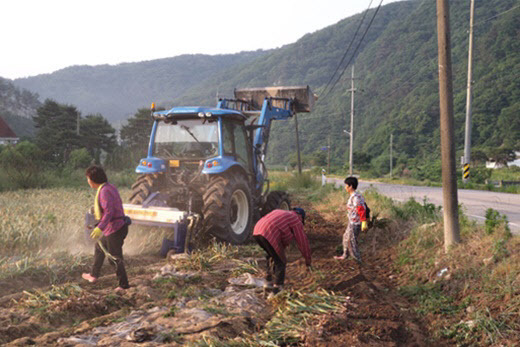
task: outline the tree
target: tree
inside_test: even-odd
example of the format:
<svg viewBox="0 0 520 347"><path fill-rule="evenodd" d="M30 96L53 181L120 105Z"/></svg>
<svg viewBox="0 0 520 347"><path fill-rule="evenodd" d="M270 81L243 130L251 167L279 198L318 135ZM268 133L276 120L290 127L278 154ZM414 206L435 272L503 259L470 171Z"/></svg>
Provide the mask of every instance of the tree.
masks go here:
<svg viewBox="0 0 520 347"><path fill-rule="evenodd" d="M15 146L6 146L0 153L0 164L13 184L14 187L27 188L36 187L41 185L40 175L41 171L41 152L35 144L27 141L23 141Z"/></svg>
<svg viewBox="0 0 520 347"><path fill-rule="evenodd" d="M515 152L512 148L504 146L500 146L502 147L498 147L490 148L488 151L488 155L492 161L496 162L497 165L502 165L506 167L508 167L508 162L515 160L516 156Z"/></svg>
<svg viewBox="0 0 520 347"><path fill-rule="evenodd" d="M123 146L132 148L144 154L148 146L153 120L150 116L150 110L145 108L140 108L134 116L128 119L128 123L121 128L120 136L122 141Z"/></svg>
<svg viewBox="0 0 520 347"><path fill-rule="evenodd" d="M520 149L520 102L517 103L509 107L502 109L497 122L497 128L501 130L497 134L502 140L502 144L509 147L516 147L516 149Z"/></svg>
<svg viewBox="0 0 520 347"><path fill-rule="evenodd" d="M471 158L470 156L471 161L475 167L486 162L488 159L488 157L486 153L482 150L477 148L475 148L471 150Z"/></svg>
<svg viewBox="0 0 520 347"><path fill-rule="evenodd" d="M321 150L313 152L310 156L309 154L309 159L310 165L315 166L323 166L327 165L327 153L324 151Z"/></svg>
<svg viewBox="0 0 520 347"><path fill-rule="evenodd" d="M73 169L77 169L84 168L88 167L91 163L93 158L92 157L86 148L80 148L82 149L77 149L72 151L69 159L68 166Z"/></svg>
<svg viewBox="0 0 520 347"><path fill-rule="evenodd" d="M44 158L56 164L62 165L66 163L71 151L80 147L80 138L76 132L78 119L81 115L74 106L57 104L54 100L47 99L43 105L37 109L37 115L33 117L37 131L35 139L37 146L42 150Z"/></svg>
<svg viewBox="0 0 520 347"><path fill-rule="evenodd" d="M115 130L105 118L99 114L94 115L88 115L80 121L80 137L82 146L86 148L91 157L93 157L97 163L100 163L100 159L101 151L111 152L117 144L116 141Z"/></svg>

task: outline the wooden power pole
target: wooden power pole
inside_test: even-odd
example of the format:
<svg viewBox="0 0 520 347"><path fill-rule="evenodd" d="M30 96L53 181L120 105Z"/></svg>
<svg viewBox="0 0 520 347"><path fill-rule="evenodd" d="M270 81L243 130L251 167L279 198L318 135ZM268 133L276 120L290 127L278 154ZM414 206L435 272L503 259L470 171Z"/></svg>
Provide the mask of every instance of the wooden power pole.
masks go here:
<svg viewBox="0 0 520 347"><path fill-rule="evenodd" d="M298 125L297 116L298 115L294 114L295 125L296 141L297 152L298 170L298 174L301 175L302 173L301 159L299 141L299 136Z"/></svg>
<svg viewBox="0 0 520 347"><path fill-rule="evenodd" d="M393 172L393 134L391 134L390 139L390 178L392 178Z"/></svg>
<svg viewBox="0 0 520 347"><path fill-rule="evenodd" d="M438 53L440 114L441 149L442 169L443 201L444 229L445 251L447 252L452 245L460 242L460 235L458 217L458 206L455 155L454 132L454 118L452 76L450 39L449 16L449 4L448 0L437 0Z"/></svg>
<svg viewBox="0 0 520 347"><path fill-rule="evenodd" d="M351 104L350 125L350 130L349 137L350 135L349 157L349 176L353 176L353 150L354 128L354 92L355 94L356 90L354 87L354 65L352 65L351 87L348 91L352 92L351 93Z"/></svg>
<svg viewBox="0 0 520 347"><path fill-rule="evenodd" d="M330 143L330 134L328 137L328 143L327 150L328 154L327 163L328 168L327 170L327 174L330 174L330 152L331 148Z"/></svg>

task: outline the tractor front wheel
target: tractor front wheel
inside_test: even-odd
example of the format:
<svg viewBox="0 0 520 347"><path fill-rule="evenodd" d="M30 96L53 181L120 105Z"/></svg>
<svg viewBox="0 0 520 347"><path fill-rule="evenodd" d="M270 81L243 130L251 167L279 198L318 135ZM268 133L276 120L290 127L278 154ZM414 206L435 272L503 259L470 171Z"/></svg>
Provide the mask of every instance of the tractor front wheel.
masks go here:
<svg viewBox="0 0 520 347"><path fill-rule="evenodd" d="M243 175L236 174L215 177L210 180L203 196L204 206L203 205L204 227L204 231L210 233L220 239L235 244L242 244L246 242L252 233L252 226L253 206L250 188L246 179Z"/></svg>

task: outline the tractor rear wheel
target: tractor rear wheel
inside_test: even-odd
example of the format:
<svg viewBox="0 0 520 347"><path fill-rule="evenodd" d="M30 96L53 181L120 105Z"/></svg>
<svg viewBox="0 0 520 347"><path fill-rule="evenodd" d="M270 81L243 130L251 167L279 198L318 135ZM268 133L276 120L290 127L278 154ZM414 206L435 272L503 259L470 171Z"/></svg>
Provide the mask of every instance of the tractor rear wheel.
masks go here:
<svg viewBox="0 0 520 347"><path fill-rule="evenodd" d="M252 233L253 206L250 188L246 179L243 175L235 174L215 177L210 180L203 195L204 206L202 211L204 218L203 230L210 233L220 239L235 244L242 244L246 242Z"/></svg>
<svg viewBox="0 0 520 347"><path fill-rule="evenodd" d="M266 201L262 209L262 216L264 216L272 211L276 209L288 210L292 209L291 208L289 197L287 193L283 191L271 191L267 196Z"/></svg>
<svg viewBox="0 0 520 347"><path fill-rule="evenodd" d="M137 205L141 204L145 201L148 196L154 192L159 190L161 185L161 181L159 175L155 174L145 174L139 176L136 181L132 186L132 194L129 200L131 204L135 204Z"/></svg>

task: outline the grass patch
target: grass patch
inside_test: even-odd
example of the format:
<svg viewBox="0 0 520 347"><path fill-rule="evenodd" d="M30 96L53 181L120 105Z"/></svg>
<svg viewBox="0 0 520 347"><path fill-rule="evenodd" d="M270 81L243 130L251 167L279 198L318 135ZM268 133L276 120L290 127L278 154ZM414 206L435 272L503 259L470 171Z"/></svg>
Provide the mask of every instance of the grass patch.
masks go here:
<svg viewBox="0 0 520 347"><path fill-rule="evenodd" d="M432 313L433 314L453 314L458 312L465 307L455 304L455 299L445 294L439 284L432 284L428 283L424 285L420 284L413 286L404 286L399 289L400 294L418 303L417 312L424 315Z"/></svg>
<svg viewBox="0 0 520 347"><path fill-rule="evenodd" d="M417 305L417 312L431 317L431 330L435 336L463 345L480 345L503 344L518 340L520 328L520 301L517 297L520 292L520 240L516 237L512 237L506 222L498 213L489 212L487 226L478 226L473 222L469 223L462 214L461 227L462 242L451 249L448 254L443 251L443 231L441 222L412 227L411 231L397 246L398 254L395 261L395 267L401 274L401 284L400 293L408 298ZM431 216L432 209L426 208L419 216ZM427 221L432 219L427 218L420 220Z"/></svg>

